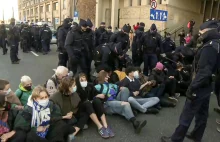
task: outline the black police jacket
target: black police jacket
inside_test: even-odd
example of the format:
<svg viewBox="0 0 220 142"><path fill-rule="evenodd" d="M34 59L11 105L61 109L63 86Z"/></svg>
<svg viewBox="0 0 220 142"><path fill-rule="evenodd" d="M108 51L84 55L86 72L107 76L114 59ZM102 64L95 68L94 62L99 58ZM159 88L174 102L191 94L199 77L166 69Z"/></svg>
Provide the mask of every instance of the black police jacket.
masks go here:
<svg viewBox="0 0 220 142"><path fill-rule="evenodd" d="M220 49L220 43L219 38L220 40L220 34L216 31L210 31L208 35L203 41L204 43L202 47L197 53L195 60L195 63L197 63L197 65L194 65L194 70L196 73L196 74L190 86L189 86L193 92L194 91L198 90L199 88L203 88L207 87L211 85L212 74L215 73L218 67L218 63L220 63L219 53Z"/></svg>
<svg viewBox="0 0 220 142"><path fill-rule="evenodd" d="M170 39L166 38L168 39L164 39L162 42L162 47L161 52L164 53L170 52L174 51L176 47L174 41L169 38Z"/></svg>
<svg viewBox="0 0 220 142"><path fill-rule="evenodd" d="M66 51L65 46L65 42L67 35L69 31L69 28L65 28L62 26L61 26L58 31L58 37L57 35L58 39L58 50L61 52L65 52Z"/></svg>
<svg viewBox="0 0 220 142"><path fill-rule="evenodd" d="M110 42L119 43L119 41L122 45L122 49L124 52L125 54L127 52L130 46L129 36L121 31L117 33L115 33L113 34L110 39Z"/></svg>
<svg viewBox="0 0 220 142"><path fill-rule="evenodd" d="M4 24L3 24L1 25L0 26L0 38L6 38L7 37L6 28Z"/></svg>
<svg viewBox="0 0 220 142"><path fill-rule="evenodd" d="M84 33L83 31L83 39L86 44L87 44L89 52L91 53L89 54L93 53L95 46L95 35L93 34L95 34L91 29L87 29Z"/></svg>
<svg viewBox="0 0 220 142"><path fill-rule="evenodd" d="M147 54L155 54L159 51L161 51L162 45L161 37L158 33L152 34L151 35L150 31L146 32L142 37L141 40L141 44L143 47L143 52Z"/></svg>
<svg viewBox="0 0 220 142"><path fill-rule="evenodd" d="M31 34L28 28L26 27L24 27L21 32L21 36L20 34L21 40L29 40L31 38Z"/></svg>
<svg viewBox="0 0 220 142"><path fill-rule="evenodd" d="M7 36L7 39L10 46L15 45L17 45L19 43L20 37L20 32L18 27L11 25L10 24L9 29Z"/></svg>
<svg viewBox="0 0 220 142"><path fill-rule="evenodd" d="M99 40L103 32L104 33L106 30L104 28L100 27L95 31L95 36L96 44L95 45L97 46L101 44L100 42L99 44Z"/></svg>
<svg viewBox="0 0 220 142"><path fill-rule="evenodd" d="M73 27L68 33L65 41L65 47L69 57L71 57L69 58L75 57L79 59L83 55L82 52L82 51L86 45L84 41L83 40L82 32L78 26Z"/></svg>
<svg viewBox="0 0 220 142"><path fill-rule="evenodd" d="M52 33L50 29L51 28L45 27L47 28L42 28L40 31L40 36L41 40L51 40L52 38Z"/></svg>

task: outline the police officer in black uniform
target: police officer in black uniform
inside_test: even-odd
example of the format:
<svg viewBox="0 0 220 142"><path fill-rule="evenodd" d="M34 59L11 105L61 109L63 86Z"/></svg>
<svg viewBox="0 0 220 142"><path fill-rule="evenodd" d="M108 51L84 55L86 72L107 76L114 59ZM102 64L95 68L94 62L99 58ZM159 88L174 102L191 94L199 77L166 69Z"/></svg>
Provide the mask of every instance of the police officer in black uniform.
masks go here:
<svg viewBox="0 0 220 142"><path fill-rule="evenodd" d="M52 38L52 32L48 26L49 25L45 24L44 25L40 32L40 37L42 45L43 51L43 55L49 54L48 53L50 50L50 42Z"/></svg>
<svg viewBox="0 0 220 142"><path fill-rule="evenodd" d="M58 49L59 53L58 55L59 61L58 66L63 66L67 67L68 55L65 48L65 43L66 37L68 33L70 30L70 28L72 24L71 22L72 22L69 18L65 18L67 19L64 19L62 26L59 28L58 33Z"/></svg>
<svg viewBox="0 0 220 142"><path fill-rule="evenodd" d="M144 75L148 76L148 72L150 68L151 71L155 66L158 61L157 53L158 55L161 50L162 43L161 39L161 37L157 32L157 28L155 24L152 24L150 30L145 33L142 37L141 40L141 44L143 47L143 54L144 68L144 72L143 70Z"/></svg>
<svg viewBox="0 0 220 142"><path fill-rule="evenodd" d="M164 40L162 42L162 49L161 53L169 53L174 51L176 47L175 43L171 38L171 34L169 33L167 33Z"/></svg>
<svg viewBox="0 0 220 142"><path fill-rule="evenodd" d="M80 66L82 65L81 62L83 54L82 53L83 50L85 45L82 43L84 43L83 38L81 27L76 23L74 22L71 30L68 32L65 43L65 47L69 58L69 67L70 71L72 71L76 76L77 70L79 73L79 67L82 68L84 68Z"/></svg>
<svg viewBox="0 0 220 142"><path fill-rule="evenodd" d="M95 35L96 45L95 43L96 47L100 45L102 43L99 43L101 35L106 31L105 29L106 27L105 22L101 22L100 27L95 31Z"/></svg>
<svg viewBox="0 0 220 142"><path fill-rule="evenodd" d="M171 137L161 137L162 142L183 142L185 137L186 136L196 142L201 142L207 124L209 105L210 99L210 95L212 91L212 74L216 72L217 68L219 71L220 67L219 65L220 63L220 57L219 53L220 49L220 35L217 30L218 25L216 21L207 21L200 26L200 31L199 31L201 35L198 40L203 43L201 47L198 51L195 58L194 71L195 73L193 78L194 78L187 90L186 95L187 99L181 115L180 117L179 124L174 133ZM195 117L195 126L192 132L187 134L187 132L194 117Z"/></svg>
<svg viewBox="0 0 220 142"><path fill-rule="evenodd" d="M143 56L142 47L140 42L142 35L143 37L145 25L143 22L141 22L137 30L135 31L133 40L132 45L132 58L134 66L138 67L142 64L143 60L142 58Z"/></svg>
<svg viewBox="0 0 220 142"><path fill-rule="evenodd" d="M99 43L102 44L109 43L110 41L111 36L113 35L112 28L111 26L108 26L107 30L101 34L103 35L100 36Z"/></svg>
<svg viewBox="0 0 220 142"><path fill-rule="evenodd" d="M30 44L31 37L31 33L30 32L27 24L25 24L24 27L21 32L21 36L20 34L22 48L24 53L28 53L30 45L29 42Z"/></svg>
<svg viewBox="0 0 220 142"><path fill-rule="evenodd" d="M34 43L34 47L36 51L37 52L41 52L42 51L41 47L40 34L40 28L36 23L33 27L33 35Z"/></svg>
<svg viewBox="0 0 220 142"><path fill-rule="evenodd" d="M6 54L8 49L6 47L6 40L7 36L6 29L4 22L5 21L2 21L0 27L0 45L3 49L3 55L5 55Z"/></svg>
<svg viewBox="0 0 220 142"><path fill-rule="evenodd" d="M12 18L9 26L8 36L7 38L9 45L11 49L10 50L10 56L12 64L19 64L20 60L17 55L18 55L19 37L20 38L19 32L19 28L15 26L15 20L16 19Z"/></svg>

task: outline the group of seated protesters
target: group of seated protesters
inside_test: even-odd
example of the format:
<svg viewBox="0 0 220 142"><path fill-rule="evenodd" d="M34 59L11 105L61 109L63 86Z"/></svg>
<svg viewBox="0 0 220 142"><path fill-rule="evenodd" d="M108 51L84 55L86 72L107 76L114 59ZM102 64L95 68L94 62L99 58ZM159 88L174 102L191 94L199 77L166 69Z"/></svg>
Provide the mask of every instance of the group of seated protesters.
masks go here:
<svg viewBox="0 0 220 142"><path fill-rule="evenodd" d="M185 91L182 85L185 85L184 76L188 74L183 68L176 68L174 75L169 75L167 69L162 63L158 62L156 66L152 71L150 76L144 76L144 75L139 67L127 67L124 72L117 70L112 72L108 67L104 67L98 71L97 78L92 82L88 82L87 74L81 73L74 77L70 75L68 69L62 66L57 67L54 75L43 85L33 86L31 78L28 76L22 76L20 86L14 93L10 88L10 83L5 80L0 80L0 112L1 116L0 123L1 125L0 130L1 142L31 142L47 142L51 141L56 142L72 141L79 132L88 128L88 122L90 118L93 121L97 127L98 132L102 138L110 138L115 136L114 130L107 121L106 114L109 115L117 114L122 116L129 121L137 134L146 126L147 122L146 120L140 120L136 117L138 113L149 114L158 114L162 107L175 107L178 102L177 97Z"/></svg>

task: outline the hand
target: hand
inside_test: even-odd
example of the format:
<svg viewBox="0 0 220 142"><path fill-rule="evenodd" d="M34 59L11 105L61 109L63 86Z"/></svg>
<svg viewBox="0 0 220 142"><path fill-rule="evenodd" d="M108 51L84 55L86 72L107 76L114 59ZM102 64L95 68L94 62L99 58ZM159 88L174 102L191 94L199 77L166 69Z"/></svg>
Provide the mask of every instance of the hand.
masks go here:
<svg viewBox="0 0 220 142"><path fill-rule="evenodd" d="M1 142L7 142L8 139L12 137L15 133L15 131L11 131L11 132L6 133L1 136Z"/></svg>
<svg viewBox="0 0 220 142"><path fill-rule="evenodd" d="M17 106L14 107L18 110L23 110L24 108L24 106L15 105Z"/></svg>
<svg viewBox="0 0 220 142"><path fill-rule="evenodd" d="M127 105L129 105L129 103L127 102L121 102L121 104L122 106Z"/></svg>
<svg viewBox="0 0 220 142"><path fill-rule="evenodd" d="M72 115L68 114L65 116L63 116L63 119L71 119L72 117Z"/></svg>
<svg viewBox="0 0 220 142"><path fill-rule="evenodd" d="M169 79L174 79L174 76L170 76Z"/></svg>
<svg viewBox="0 0 220 142"><path fill-rule="evenodd" d="M45 132L47 128L48 127L40 126L38 127L37 128L37 132Z"/></svg>
<svg viewBox="0 0 220 142"><path fill-rule="evenodd" d="M138 96L139 95L139 91L135 91L137 92L133 92L134 96Z"/></svg>
<svg viewBox="0 0 220 142"><path fill-rule="evenodd" d="M105 95L103 94L99 94L95 97L103 99L105 98Z"/></svg>
<svg viewBox="0 0 220 142"><path fill-rule="evenodd" d="M192 101L196 98L196 94L194 94L190 88L188 88L186 94L187 99L188 99Z"/></svg>
<svg viewBox="0 0 220 142"><path fill-rule="evenodd" d="M146 84L147 85L151 85L153 83L151 81L147 81Z"/></svg>

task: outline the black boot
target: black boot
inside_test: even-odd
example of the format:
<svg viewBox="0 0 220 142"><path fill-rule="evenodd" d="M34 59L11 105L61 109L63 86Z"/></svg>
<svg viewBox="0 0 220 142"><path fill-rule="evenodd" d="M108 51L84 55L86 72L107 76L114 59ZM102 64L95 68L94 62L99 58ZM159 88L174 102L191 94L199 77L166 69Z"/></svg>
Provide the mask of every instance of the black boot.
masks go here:
<svg viewBox="0 0 220 142"><path fill-rule="evenodd" d="M156 108L148 108L146 112L146 114L158 114L159 112L160 111Z"/></svg>
<svg viewBox="0 0 220 142"><path fill-rule="evenodd" d="M142 121L137 121L136 118L131 118L131 121L135 130L135 133L138 134L140 133L142 129L147 123L147 121L145 120L141 122Z"/></svg>
<svg viewBox="0 0 220 142"><path fill-rule="evenodd" d="M200 142L196 140L195 139L193 135L193 132L187 132L186 137L194 142Z"/></svg>

